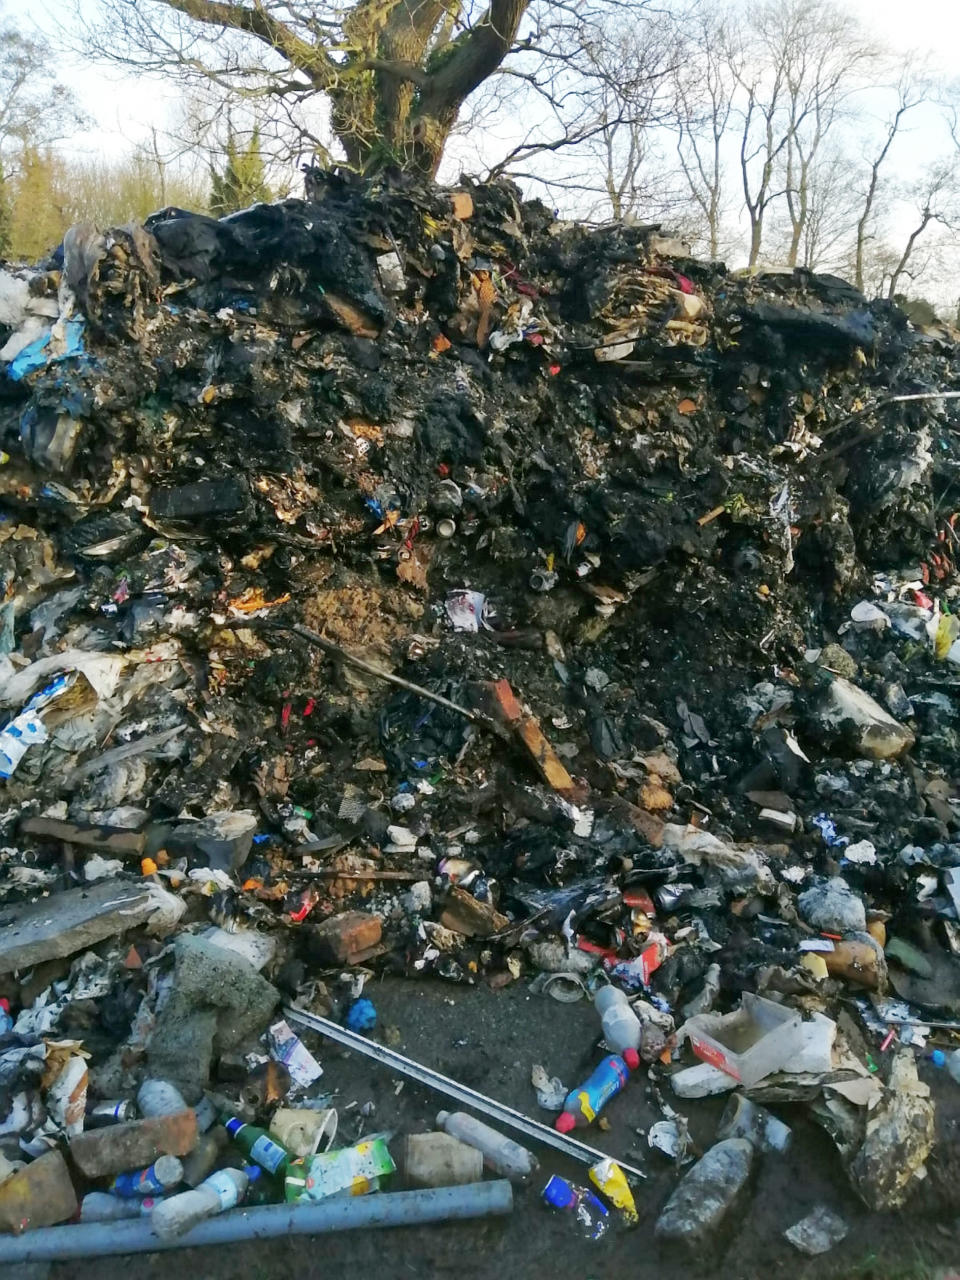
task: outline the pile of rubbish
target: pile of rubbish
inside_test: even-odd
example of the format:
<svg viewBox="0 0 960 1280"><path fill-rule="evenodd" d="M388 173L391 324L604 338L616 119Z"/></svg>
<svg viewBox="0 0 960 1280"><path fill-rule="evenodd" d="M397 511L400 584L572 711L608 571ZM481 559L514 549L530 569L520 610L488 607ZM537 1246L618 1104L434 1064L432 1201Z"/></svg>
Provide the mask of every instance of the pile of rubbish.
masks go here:
<svg viewBox="0 0 960 1280"><path fill-rule="evenodd" d="M543 1000L597 999L608 1050L592 1082L570 1092L532 1063L557 1138L587 1124L636 1070L678 1103L736 1089L717 1143L694 1166L684 1115L668 1102L648 1141L684 1173L656 1225L660 1240L703 1244L742 1195L759 1152L781 1150L790 1130L766 1107L799 1103L829 1132L856 1193L875 1211L904 1205L934 1148L934 1103L915 1063L960 1030L959 585L960 349L948 330L920 332L893 303L869 302L841 279L798 271L741 276L686 257L653 226L567 224L505 183L448 190L396 180L371 186L311 169L305 199L256 206L221 220L167 208L136 227L73 227L48 263L0 271L0 777L0 997L0 1225L12 1231L113 1214L158 1195L148 1238L199 1240L199 1219L238 1203L376 1189L395 1167L383 1136L317 1156L330 1109L319 1085L323 1038L293 1013L378 1037L374 978L529 986ZM590 1190L552 1177L545 1196L596 1235L608 1209ZM800 1248L843 1234L827 1208L787 1236ZM593 1180L629 1218L629 1169L615 1164ZM478 1184L484 1164L447 1152L448 1182ZM145 1082L174 1092L176 1106L132 1108Z"/></svg>

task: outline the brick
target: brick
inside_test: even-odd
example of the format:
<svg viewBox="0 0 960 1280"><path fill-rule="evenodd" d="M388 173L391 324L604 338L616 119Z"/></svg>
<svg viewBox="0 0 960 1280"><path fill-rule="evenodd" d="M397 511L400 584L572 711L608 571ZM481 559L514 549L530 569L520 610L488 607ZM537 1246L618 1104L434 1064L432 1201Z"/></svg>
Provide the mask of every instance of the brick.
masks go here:
<svg viewBox="0 0 960 1280"><path fill-rule="evenodd" d="M309 945L311 952L321 964L354 964L370 957L379 947L382 935L382 922L379 916L360 912L345 912L331 917L311 930Z"/></svg>
<svg viewBox="0 0 960 1280"><path fill-rule="evenodd" d="M82 1133L71 1139L69 1145L70 1153L79 1170L88 1177L96 1178L147 1166L161 1155L183 1156L191 1152L197 1141L196 1115L192 1109L171 1114L153 1117Z"/></svg>

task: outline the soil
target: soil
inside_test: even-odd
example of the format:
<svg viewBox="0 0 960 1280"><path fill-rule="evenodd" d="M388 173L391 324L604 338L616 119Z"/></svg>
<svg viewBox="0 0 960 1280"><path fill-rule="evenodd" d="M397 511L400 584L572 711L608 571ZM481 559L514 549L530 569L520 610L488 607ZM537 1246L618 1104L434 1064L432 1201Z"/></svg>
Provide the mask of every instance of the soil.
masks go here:
<svg viewBox="0 0 960 1280"><path fill-rule="evenodd" d="M697 1262L663 1252L653 1240L653 1224L677 1177L666 1158L648 1148L643 1133L659 1117L642 1073L608 1108L609 1133L594 1128L580 1136L648 1171L648 1180L634 1190L641 1222L632 1232L617 1226L597 1243L579 1238L570 1220L545 1209L538 1195L550 1172L586 1182L586 1170L540 1148L541 1170L529 1187L517 1189L512 1216L481 1222L289 1239L217 1248L56 1264L49 1280L127 1280L132 1266L139 1280L167 1280L173 1265L203 1280L279 1280L292 1274L392 1278L435 1276L492 1280L503 1276L582 1280L605 1275L679 1280L683 1277L765 1280L771 1273L805 1280L856 1277L860 1280L904 1280L946 1274L960 1259L956 1169L938 1163L937 1153L952 1150L960 1111L960 1088L922 1062L921 1075L933 1086L937 1100L938 1140L927 1181L902 1213L870 1214L851 1190L831 1140L797 1107L776 1110L794 1129L794 1143L787 1155L766 1157L758 1169L753 1193L722 1248ZM539 1062L569 1085L591 1070L598 1028L591 1004L561 1005L518 984L499 991L387 979L368 990L379 1012L378 1037L387 1037L397 1050L541 1120L551 1121L537 1106L530 1080L531 1065ZM376 1104L365 1130L426 1131L445 1099L394 1076L384 1068L308 1035L303 1038L315 1048L324 1066L324 1084L338 1095L342 1137L352 1139L363 1103ZM808 1260L784 1241L782 1232L820 1203L828 1205L849 1223L849 1236L828 1255ZM695 1141L704 1148L711 1144L724 1099L683 1103Z"/></svg>

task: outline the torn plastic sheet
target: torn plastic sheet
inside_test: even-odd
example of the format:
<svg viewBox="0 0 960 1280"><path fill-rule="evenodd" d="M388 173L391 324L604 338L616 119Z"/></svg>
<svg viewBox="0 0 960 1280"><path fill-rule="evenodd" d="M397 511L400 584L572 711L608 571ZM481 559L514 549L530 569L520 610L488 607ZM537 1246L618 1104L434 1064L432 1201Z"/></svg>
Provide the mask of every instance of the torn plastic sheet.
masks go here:
<svg viewBox="0 0 960 1280"><path fill-rule="evenodd" d="M56 1025L67 1006L74 1001L100 999L109 994L116 984L116 978L109 963L92 951L87 951L74 961L67 976L43 990L34 1000L31 1007L22 1009L13 1027L16 1035L47 1035Z"/></svg>
<svg viewBox="0 0 960 1280"><path fill-rule="evenodd" d="M83 338L85 325L83 318L74 318L59 322L20 351L8 365L6 371L8 377L13 381L20 381L29 374L48 365L86 355Z"/></svg>
<svg viewBox="0 0 960 1280"><path fill-rule="evenodd" d="M478 632L481 626L490 629L487 619L490 615L490 607L484 594L470 590L456 590L448 593L445 602L446 613L455 630L465 632Z"/></svg>
<svg viewBox="0 0 960 1280"><path fill-rule="evenodd" d="M269 1034L271 1056L286 1066L294 1083L303 1088L307 1088L323 1075L323 1071L320 1065L285 1020L281 1019L270 1027Z"/></svg>
<svg viewBox="0 0 960 1280"><path fill-rule="evenodd" d="M7 1048L0 1053L0 1086L5 1088L12 1085L20 1079L26 1080L31 1074L38 1078L43 1075L46 1053L43 1042L32 1045ZM0 1134L10 1131L0 1123Z"/></svg>
<svg viewBox="0 0 960 1280"><path fill-rule="evenodd" d="M14 773L30 746L45 743L49 736L45 726L37 713L68 689L76 680L76 672L63 672L30 699L19 714L10 721L0 732L0 778L7 779Z"/></svg>

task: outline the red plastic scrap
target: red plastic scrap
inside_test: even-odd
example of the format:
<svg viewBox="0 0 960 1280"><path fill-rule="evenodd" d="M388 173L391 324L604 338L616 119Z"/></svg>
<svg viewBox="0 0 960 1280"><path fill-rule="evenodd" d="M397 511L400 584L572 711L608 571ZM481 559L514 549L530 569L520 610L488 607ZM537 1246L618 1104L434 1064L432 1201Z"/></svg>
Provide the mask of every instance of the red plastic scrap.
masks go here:
<svg viewBox="0 0 960 1280"><path fill-rule="evenodd" d="M289 913L290 920L295 923L301 923L313 909L317 900L317 896L313 890L307 888L302 895L300 907L296 910Z"/></svg>
<svg viewBox="0 0 960 1280"><path fill-rule="evenodd" d="M623 901L625 906L642 911L645 915L653 917L656 913L655 905L649 894L644 889L628 889L623 892Z"/></svg>
<svg viewBox="0 0 960 1280"><path fill-rule="evenodd" d="M602 946L593 942L588 939L578 935L576 939L576 946L578 950L591 954L596 955L612 963L619 963L620 957L616 949Z"/></svg>

